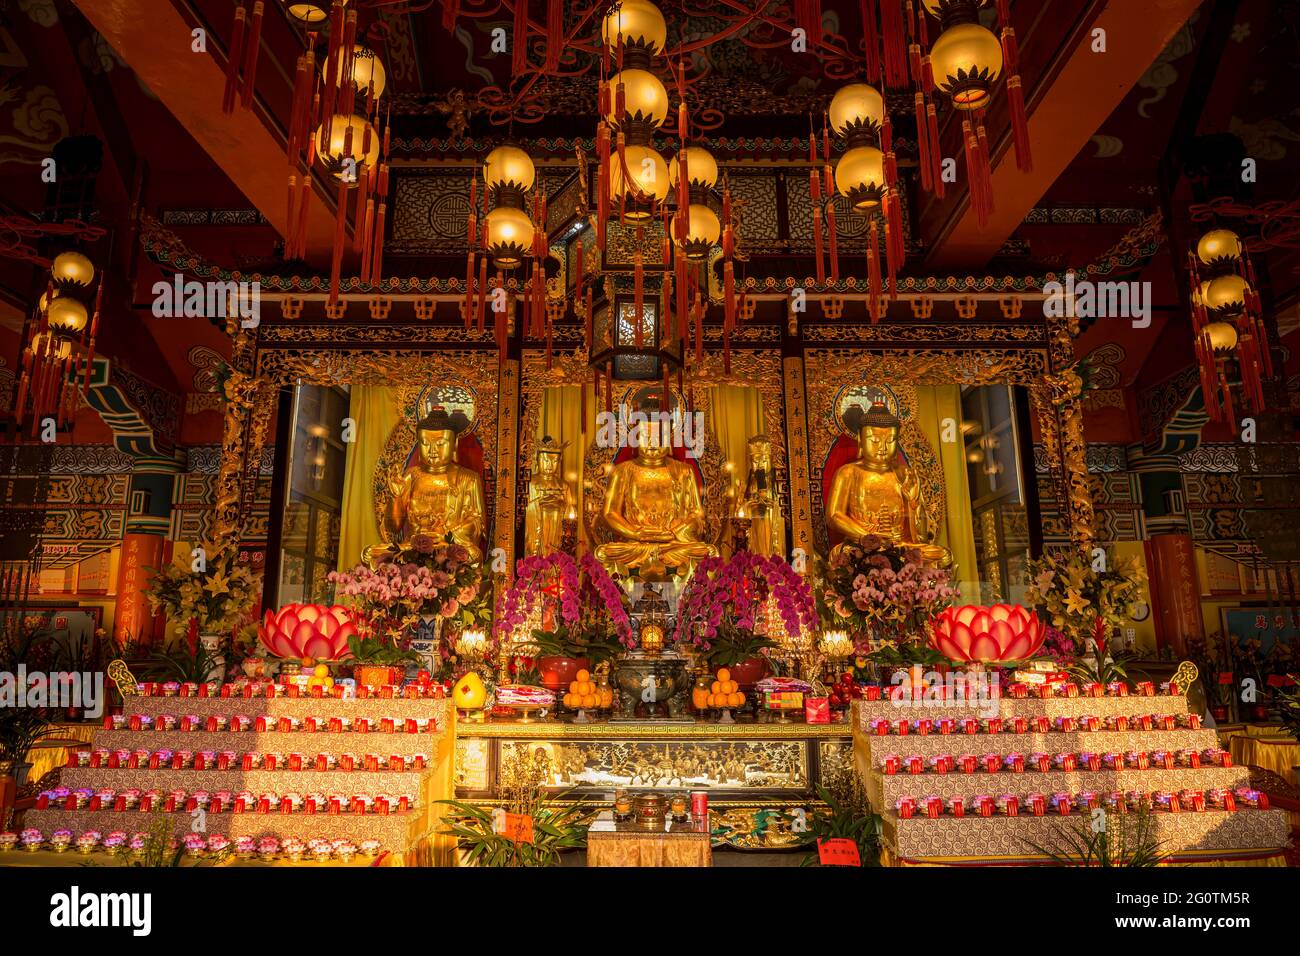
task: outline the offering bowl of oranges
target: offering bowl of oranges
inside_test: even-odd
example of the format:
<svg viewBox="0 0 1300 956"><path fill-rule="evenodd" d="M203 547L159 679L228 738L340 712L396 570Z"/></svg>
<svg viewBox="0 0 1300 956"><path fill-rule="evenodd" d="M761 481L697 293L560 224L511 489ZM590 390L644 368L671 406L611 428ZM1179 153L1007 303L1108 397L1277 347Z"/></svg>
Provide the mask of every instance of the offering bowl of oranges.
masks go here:
<svg viewBox="0 0 1300 956"><path fill-rule="evenodd" d="M739 691L739 684L732 679L730 671L726 668L720 668L707 689L699 685L692 692L692 703L697 710L716 710L720 712L718 723L733 723L732 710L745 704L745 695Z"/></svg>
<svg viewBox="0 0 1300 956"><path fill-rule="evenodd" d="M563 703L567 707L578 712L573 721L583 723L590 721L586 711L607 709L613 706L613 689L606 685L598 685L592 681L590 671L581 668L575 675L575 679L569 683L569 691L563 695Z"/></svg>

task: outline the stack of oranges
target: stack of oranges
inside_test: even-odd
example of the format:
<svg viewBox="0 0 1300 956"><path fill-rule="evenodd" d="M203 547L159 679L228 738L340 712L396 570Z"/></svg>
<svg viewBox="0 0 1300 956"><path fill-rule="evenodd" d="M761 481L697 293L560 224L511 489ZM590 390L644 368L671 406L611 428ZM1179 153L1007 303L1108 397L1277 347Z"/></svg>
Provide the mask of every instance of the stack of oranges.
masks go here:
<svg viewBox="0 0 1300 956"><path fill-rule="evenodd" d="M613 690L608 687L600 687L591 681L589 671L582 669L577 672L576 679L569 684L569 692L564 695L563 702L567 707L578 709L608 708L612 706Z"/></svg>
<svg viewBox="0 0 1300 956"><path fill-rule="evenodd" d="M721 667L707 692L702 688L695 688L692 695L694 708L701 710L712 708L734 708L742 706L745 701L745 695L739 691L737 682L731 679L730 670Z"/></svg>

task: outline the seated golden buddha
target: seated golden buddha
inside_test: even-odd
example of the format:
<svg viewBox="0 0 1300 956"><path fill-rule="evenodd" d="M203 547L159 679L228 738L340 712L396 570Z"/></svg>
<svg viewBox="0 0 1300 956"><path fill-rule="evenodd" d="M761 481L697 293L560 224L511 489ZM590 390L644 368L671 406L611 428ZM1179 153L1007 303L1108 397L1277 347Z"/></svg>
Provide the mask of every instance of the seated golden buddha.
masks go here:
<svg viewBox="0 0 1300 956"><path fill-rule="evenodd" d="M865 411L855 404L844 413L845 424L858 436L859 458L841 466L835 473L826 510L828 528L843 535L845 540L831 550L831 558L836 558L845 548L858 546L866 536L875 536L899 547L919 549L926 565L945 567L951 564L951 552L933 542L921 488L915 474L898 453L899 420L880 402Z"/></svg>
<svg viewBox="0 0 1300 956"><path fill-rule="evenodd" d="M387 479L391 500L380 529L383 544L370 546L363 551L363 559L373 567L401 551L413 548L420 535L432 538L435 546L444 542L448 535L468 551L472 562L481 561L484 505L480 475L455 463L457 436L468 427L468 421L460 411L450 414L436 406L417 425L418 456L410 467L394 466Z"/></svg>
<svg viewBox="0 0 1300 956"><path fill-rule="evenodd" d="M595 557L609 568L647 580L660 580L670 575L688 572L700 558L717 555L717 548L697 538L704 516L695 477L689 466L670 456L668 445L662 441L656 423L639 426L636 457L617 464L612 471L602 514L603 522L619 539L598 546Z"/></svg>

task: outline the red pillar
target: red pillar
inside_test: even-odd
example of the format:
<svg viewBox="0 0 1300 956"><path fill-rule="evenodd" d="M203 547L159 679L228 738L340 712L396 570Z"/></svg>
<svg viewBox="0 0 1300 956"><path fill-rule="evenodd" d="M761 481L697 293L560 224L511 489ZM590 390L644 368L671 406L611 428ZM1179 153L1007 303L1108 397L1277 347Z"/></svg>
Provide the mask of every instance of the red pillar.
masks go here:
<svg viewBox="0 0 1300 956"><path fill-rule="evenodd" d="M164 560L163 547L165 540L161 535L130 532L124 535L120 557L114 623L114 639L120 643L126 640L129 635L138 639L153 632L153 617L144 589L148 585L149 573L146 568L162 568Z"/></svg>
<svg viewBox="0 0 1300 956"><path fill-rule="evenodd" d="M1201 608L1194 547L1191 536L1186 534L1155 534L1146 540L1145 547L1158 649L1170 645L1179 656L1185 653L1187 638L1196 635L1204 636L1204 624Z"/></svg>

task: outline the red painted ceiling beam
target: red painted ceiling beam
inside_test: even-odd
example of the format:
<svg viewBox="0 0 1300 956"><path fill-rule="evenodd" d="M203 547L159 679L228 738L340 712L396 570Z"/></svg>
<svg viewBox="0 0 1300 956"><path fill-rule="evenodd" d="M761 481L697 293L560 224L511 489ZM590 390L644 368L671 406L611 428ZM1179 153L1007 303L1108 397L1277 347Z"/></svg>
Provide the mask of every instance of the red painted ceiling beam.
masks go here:
<svg viewBox="0 0 1300 956"><path fill-rule="evenodd" d="M988 263L1084 147L1193 12L1202 0L1092 0L1093 10L1080 17L1059 48L1056 62L1041 76L1027 102L1034 169L1026 174L1018 170L1009 134L1002 137L993 150L992 177L996 209L985 226L980 227L965 189L933 203L922 214L922 233L931 239L924 267L931 271L977 270ZM1032 43L1049 41L1051 33L1037 19L1021 43L1027 57ZM1092 34L1098 28L1106 30L1106 53L1093 53ZM1000 88L994 95L1003 99L1006 93ZM1042 11L1051 16L1051 4Z"/></svg>
<svg viewBox="0 0 1300 956"><path fill-rule="evenodd" d="M170 0L74 0L85 16L125 60L213 160L283 237L287 232L287 165L283 133L273 128L259 111L238 108L229 116L220 109L225 79L221 64L211 53L196 53L191 50L193 24L179 12ZM333 207L314 191L308 217L307 247L311 257L327 257L332 246L335 225ZM209 52L217 39L208 33Z"/></svg>

